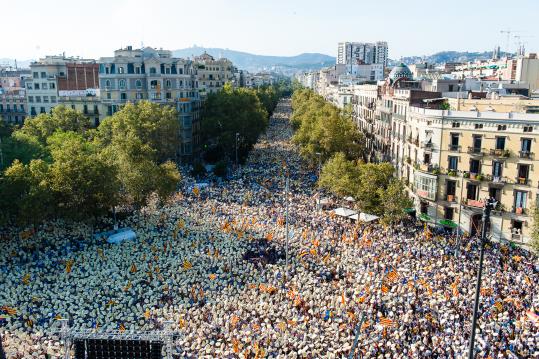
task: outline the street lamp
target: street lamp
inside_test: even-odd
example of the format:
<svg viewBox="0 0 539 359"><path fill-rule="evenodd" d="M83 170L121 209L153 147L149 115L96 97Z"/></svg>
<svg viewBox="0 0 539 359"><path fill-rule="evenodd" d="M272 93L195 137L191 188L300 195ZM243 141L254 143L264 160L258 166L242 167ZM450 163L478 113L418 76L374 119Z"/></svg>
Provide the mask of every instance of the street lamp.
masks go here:
<svg viewBox="0 0 539 359"><path fill-rule="evenodd" d="M473 315L470 339L469 346L469 352L468 359L474 359L475 330L477 322L477 318L480 292L482 271L484 255L484 249L487 232L487 228L489 224L490 220L490 214L497 204L497 201L491 197L485 201L485 204L483 210L482 223L481 240L480 257L477 278L475 294L475 298Z"/></svg>
<svg viewBox="0 0 539 359"><path fill-rule="evenodd" d="M321 171L321 155L323 155L319 152L315 152L318 157L318 181L320 181ZM317 208L319 211L321 207L320 188L319 183L317 188L318 194L318 199Z"/></svg>
<svg viewBox="0 0 539 359"><path fill-rule="evenodd" d="M240 133L236 132L235 137L235 157L236 169L238 166L238 148L239 134Z"/></svg>

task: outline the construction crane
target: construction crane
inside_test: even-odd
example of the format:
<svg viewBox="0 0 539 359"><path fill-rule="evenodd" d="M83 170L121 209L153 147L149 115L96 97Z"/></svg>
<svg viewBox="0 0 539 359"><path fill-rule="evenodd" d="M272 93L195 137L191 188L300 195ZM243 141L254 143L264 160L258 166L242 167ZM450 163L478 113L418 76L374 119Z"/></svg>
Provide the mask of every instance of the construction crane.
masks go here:
<svg viewBox="0 0 539 359"><path fill-rule="evenodd" d="M526 41L522 41L522 38L531 38L534 36L530 35L514 35L514 38L518 40L514 43L519 46L518 47L517 55L521 56L525 55L525 50L524 46L528 43Z"/></svg>
<svg viewBox="0 0 539 359"><path fill-rule="evenodd" d="M506 34L506 54L510 53L510 46L511 34L519 33L522 31L517 31L509 29L505 30L501 30L500 33L502 34Z"/></svg>

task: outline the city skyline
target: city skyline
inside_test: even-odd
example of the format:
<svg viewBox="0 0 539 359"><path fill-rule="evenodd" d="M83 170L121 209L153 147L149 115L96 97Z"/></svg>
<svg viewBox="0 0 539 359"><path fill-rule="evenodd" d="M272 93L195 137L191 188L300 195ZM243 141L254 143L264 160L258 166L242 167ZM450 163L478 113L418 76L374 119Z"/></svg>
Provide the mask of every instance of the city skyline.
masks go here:
<svg viewBox="0 0 539 359"><path fill-rule="evenodd" d="M539 39L534 28L533 10L538 6L534 1L521 1L516 9L514 4L496 0L490 2L489 6L457 0L442 13L437 12L430 17L419 1L400 2L392 1L382 7L377 3L358 3L347 1L332 13L322 1L264 1L254 4L245 0L220 1L212 0L205 2L203 7L192 2L156 0L149 9L140 1L121 0L110 3L100 0L94 2L92 8L73 6L74 1L58 0L53 7L41 1L10 1L10 13L24 13L24 25L32 24L40 31L18 31L16 36L6 37L7 45L0 54L0 58L15 58L19 60L37 59L46 55L65 53L69 56L93 58L112 55L113 50L130 45L134 47L148 46L173 50L197 46L226 48L261 55L291 56L303 53L322 53L336 57L338 41L388 41L389 57L395 59L405 56L423 56L446 50L463 51L488 51L499 45L504 50L515 51L519 41L524 43L529 52L539 49ZM4 17L4 28L20 29L20 18L16 16ZM518 22L502 20L518 12ZM496 22L488 22L488 29L481 31L487 19L503 19ZM507 35L499 32L508 29L515 31L508 39Z"/></svg>

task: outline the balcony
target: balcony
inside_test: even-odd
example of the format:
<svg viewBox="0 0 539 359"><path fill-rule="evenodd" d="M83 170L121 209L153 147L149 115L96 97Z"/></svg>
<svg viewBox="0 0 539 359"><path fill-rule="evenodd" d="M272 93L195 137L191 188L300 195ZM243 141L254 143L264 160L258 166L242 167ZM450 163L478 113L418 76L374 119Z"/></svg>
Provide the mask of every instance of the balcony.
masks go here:
<svg viewBox="0 0 539 359"><path fill-rule="evenodd" d="M469 154L473 156L482 156L485 154L482 152L482 148L477 147L473 147L469 146L467 152Z"/></svg>
<svg viewBox="0 0 539 359"><path fill-rule="evenodd" d="M453 203L457 202L457 199L454 194L447 194L446 197L446 201L449 202Z"/></svg>
<svg viewBox="0 0 539 359"><path fill-rule="evenodd" d="M421 144L421 148L423 148L425 150L432 150L433 148L433 143L430 141L422 141Z"/></svg>
<svg viewBox="0 0 539 359"><path fill-rule="evenodd" d="M497 157L509 158L511 154L509 150L505 149L490 149L489 153L491 157L492 156Z"/></svg>
<svg viewBox="0 0 539 359"><path fill-rule="evenodd" d="M529 185L530 183L530 182L529 178L523 177L516 177L515 180L515 184L522 185Z"/></svg>
<svg viewBox="0 0 539 359"><path fill-rule="evenodd" d="M464 202L465 205L469 207L476 208L482 208L484 207L484 203L482 201L470 199L466 199Z"/></svg>
<svg viewBox="0 0 539 359"><path fill-rule="evenodd" d="M513 212L514 214L521 215L526 215L527 213L527 209L520 207L513 207L512 213Z"/></svg>
<svg viewBox="0 0 539 359"><path fill-rule="evenodd" d="M519 151L519 157L523 159L532 159L533 157L533 153L529 151Z"/></svg>
<svg viewBox="0 0 539 359"><path fill-rule="evenodd" d="M448 147L448 150L451 151L460 152L461 146L459 145L454 145L450 144Z"/></svg>
<svg viewBox="0 0 539 359"><path fill-rule="evenodd" d="M499 176L492 176L490 180L491 182L491 186L496 187L503 187L507 181L506 178Z"/></svg>

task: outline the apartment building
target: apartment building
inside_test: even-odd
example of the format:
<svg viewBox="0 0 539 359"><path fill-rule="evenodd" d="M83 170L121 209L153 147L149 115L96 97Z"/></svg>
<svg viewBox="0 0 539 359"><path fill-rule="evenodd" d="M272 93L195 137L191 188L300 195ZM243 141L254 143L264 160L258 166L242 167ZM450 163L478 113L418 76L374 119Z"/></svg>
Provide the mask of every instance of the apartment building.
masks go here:
<svg viewBox="0 0 539 359"><path fill-rule="evenodd" d="M337 58L337 64L351 65L364 64L380 64L386 67L388 58L388 46L386 41L379 41L374 43L356 42L342 42L338 43Z"/></svg>
<svg viewBox="0 0 539 359"><path fill-rule="evenodd" d="M472 234L479 233L481 226L481 216L484 199L494 197L499 203L493 214L491 222L491 234L495 239L510 240L522 243L528 242L531 234L531 212L537 204L538 196L539 176L536 172L539 164L535 155L539 127L539 115L535 114L494 112L437 110L413 107L408 118L412 129L411 140L408 144L409 156L405 162L407 166L414 169L414 181L411 187L413 195L417 200L418 209L436 219L450 219L459 224L461 229Z"/></svg>
<svg viewBox="0 0 539 359"><path fill-rule="evenodd" d="M15 124L23 124L24 120L26 117L26 97L24 88L11 88L10 90L6 90L0 89L0 119L8 123Z"/></svg>
<svg viewBox="0 0 539 359"><path fill-rule="evenodd" d="M134 103L141 100L148 100L160 104L174 107L177 111L181 129L179 134L181 144L177 154L181 161L190 161L198 150L200 141L199 128L199 115L200 101L198 87L200 83L197 79L197 66L193 61L180 58L174 58L171 51L151 48L134 49L129 46L123 49L116 50L113 57L104 57L99 59L99 84L101 100L106 109L106 115L112 115L128 102ZM221 73L228 70L222 68L220 71L209 70L205 75ZM215 81L211 80L215 86L216 81L221 86L223 79L215 77Z"/></svg>
<svg viewBox="0 0 539 359"><path fill-rule="evenodd" d="M204 97L212 93L220 91L227 82L233 84L234 86L238 85L236 82L236 78L235 74L236 70L231 61L225 58L217 59L206 53L194 58L197 69L198 86L200 95Z"/></svg>
<svg viewBox="0 0 539 359"><path fill-rule="evenodd" d="M25 81L26 89L26 96L28 105L27 114L30 116L35 116L40 113L49 113L58 103L59 91L79 91L98 87L98 69L95 60L91 60L61 56L48 56L30 64L30 69L32 76Z"/></svg>

